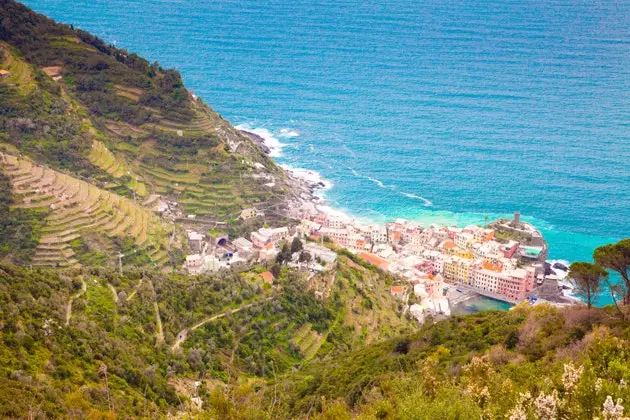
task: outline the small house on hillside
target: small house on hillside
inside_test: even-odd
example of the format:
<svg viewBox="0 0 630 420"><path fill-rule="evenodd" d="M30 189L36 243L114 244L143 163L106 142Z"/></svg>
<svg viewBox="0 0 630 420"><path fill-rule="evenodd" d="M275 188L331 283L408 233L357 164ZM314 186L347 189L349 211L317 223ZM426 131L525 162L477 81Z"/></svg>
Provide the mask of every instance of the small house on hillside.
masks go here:
<svg viewBox="0 0 630 420"><path fill-rule="evenodd" d="M61 80L62 76L62 67L58 66L48 66L50 67L45 67L42 69L46 75L47 74L50 77L55 81Z"/></svg>
<svg viewBox="0 0 630 420"><path fill-rule="evenodd" d="M197 253L201 252L202 248L203 236L202 234L195 231L188 231L187 234L189 245L192 250L193 251Z"/></svg>
<svg viewBox="0 0 630 420"><path fill-rule="evenodd" d="M264 282L268 284L273 284L274 277L272 273L268 271L266 272L261 273L261 276Z"/></svg>
<svg viewBox="0 0 630 420"><path fill-rule="evenodd" d="M7 70L1 69L0 70L0 79L4 79L9 77L11 76L11 72Z"/></svg>
<svg viewBox="0 0 630 420"><path fill-rule="evenodd" d="M390 290L390 293L391 295L400 299L404 298L405 291L405 287L403 286L392 286Z"/></svg>
<svg viewBox="0 0 630 420"><path fill-rule="evenodd" d="M243 220L248 220L257 216L257 210L254 208L246 208L248 209L244 209L241 211L240 218Z"/></svg>

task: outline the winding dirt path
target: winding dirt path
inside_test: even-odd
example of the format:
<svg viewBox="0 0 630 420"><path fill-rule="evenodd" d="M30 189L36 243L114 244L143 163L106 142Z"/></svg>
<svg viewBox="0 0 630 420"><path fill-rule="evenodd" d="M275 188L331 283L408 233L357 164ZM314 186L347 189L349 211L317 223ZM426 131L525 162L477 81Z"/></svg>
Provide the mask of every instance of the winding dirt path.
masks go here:
<svg viewBox="0 0 630 420"><path fill-rule="evenodd" d="M144 277L142 277L139 282L135 289L132 292L127 298L126 300L127 302L131 300L135 295L139 289L142 285L144 280Z"/></svg>
<svg viewBox="0 0 630 420"><path fill-rule="evenodd" d="M153 296L153 303L156 319L156 345L161 345L164 341L163 325L162 324L161 317L157 300L157 296L152 281L148 281L151 288Z"/></svg>
<svg viewBox="0 0 630 420"><path fill-rule="evenodd" d="M107 284L111 291L112 292L115 303L118 304L119 300L118 295L115 288L112 284L109 283Z"/></svg>
<svg viewBox="0 0 630 420"><path fill-rule="evenodd" d="M66 310L66 320L65 325L67 326L69 325L72 314L72 305L73 301L85 293L87 289L87 285L84 279L80 277L80 279L82 283L81 290L71 296L67 305Z"/></svg>
<svg viewBox="0 0 630 420"><path fill-rule="evenodd" d="M206 318L189 328L186 328L182 330L177 334L177 338L171 349L173 352L179 349L181 345L188 337L188 333L193 331L199 328L209 322L225 317L229 313L233 314L245 309L272 299L273 296L257 300L248 304L243 305L237 308L230 310L229 309L223 312Z"/></svg>

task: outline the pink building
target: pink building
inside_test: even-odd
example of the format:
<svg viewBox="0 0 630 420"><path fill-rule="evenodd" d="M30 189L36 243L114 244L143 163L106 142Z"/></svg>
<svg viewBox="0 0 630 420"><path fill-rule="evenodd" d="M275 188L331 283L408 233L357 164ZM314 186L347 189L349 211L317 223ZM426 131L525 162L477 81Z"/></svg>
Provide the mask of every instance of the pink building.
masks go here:
<svg viewBox="0 0 630 420"><path fill-rule="evenodd" d="M506 245L502 245L501 249L505 258L512 258L518 249L519 245L519 242L515 241L509 241Z"/></svg>
<svg viewBox="0 0 630 420"><path fill-rule="evenodd" d="M499 280L497 292L508 297L516 299L524 299L527 293L532 290L534 283L534 273L533 269L517 269L510 272L503 278Z"/></svg>

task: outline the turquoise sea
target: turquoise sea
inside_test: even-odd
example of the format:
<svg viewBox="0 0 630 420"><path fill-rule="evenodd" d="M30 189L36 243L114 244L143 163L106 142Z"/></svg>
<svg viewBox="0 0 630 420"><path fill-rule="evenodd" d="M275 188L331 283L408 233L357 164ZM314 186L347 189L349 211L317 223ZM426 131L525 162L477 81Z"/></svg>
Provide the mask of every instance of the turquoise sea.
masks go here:
<svg viewBox="0 0 630 420"><path fill-rule="evenodd" d="M392 0L316 2L304 0L237 1L181 0L27 0L25 4L58 20L86 29L106 40L181 71L188 87L234 124L258 130L285 145L276 160L292 166L315 170L335 185L325 193L331 204L357 217L380 221L400 217L426 222L476 223L518 210L542 230L550 245L550 257L569 261L589 259L595 247L630 235L630 1L544 0L430 0L424 1Z"/></svg>

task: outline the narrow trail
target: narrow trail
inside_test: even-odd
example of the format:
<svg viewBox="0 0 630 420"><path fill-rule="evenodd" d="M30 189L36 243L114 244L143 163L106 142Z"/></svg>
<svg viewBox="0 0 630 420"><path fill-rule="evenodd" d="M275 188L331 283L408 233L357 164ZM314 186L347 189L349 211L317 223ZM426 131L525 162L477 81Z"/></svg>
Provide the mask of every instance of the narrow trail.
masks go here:
<svg viewBox="0 0 630 420"><path fill-rule="evenodd" d="M140 281L136 287L128 297L127 297L126 301L129 302L135 295L139 289L142 285L144 280L144 278L143 276L140 280Z"/></svg>
<svg viewBox="0 0 630 420"><path fill-rule="evenodd" d="M164 341L164 336L161 318L157 301L155 299L153 303L156 315L156 325L157 331L156 344L159 345L163 343Z"/></svg>
<svg viewBox="0 0 630 420"><path fill-rule="evenodd" d="M111 291L112 292L115 303L118 304L119 300L118 295L115 288L112 284L109 283L107 284Z"/></svg>
<svg viewBox="0 0 630 420"><path fill-rule="evenodd" d="M153 303L156 319L156 345L161 345L164 341L164 336L162 322L158 304L157 300L157 296L152 281L148 281L151 288L153 296Z"/></svg>
<svg viewBox="0 0 630 420"><path fill-rule="evenodd" d="M81 290L71 296L68 302L66 309L66 320L65 325L67 326L69 325L72 314L72 305L73 301L85 293L87 289L87 285L84 279L80 277L80 279L82 283Z"/></svg>
<svg viewBox="0 0 630 420"><path fill-rule="evenodd" d="M266 298L255 301L241 306L232 310L227 310L223 312L206 318L191 327L182 329L177 335L177 338L171 349L173 352L179 349L181 345L188 337L188 333L193 331L199 328L209 322L225 317L229 313L233 314L238 312L244 309L247 309L255 305L271 300L274 297L272 296Z"/></svg>

